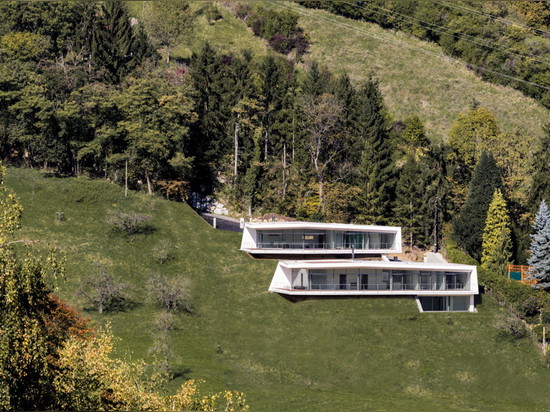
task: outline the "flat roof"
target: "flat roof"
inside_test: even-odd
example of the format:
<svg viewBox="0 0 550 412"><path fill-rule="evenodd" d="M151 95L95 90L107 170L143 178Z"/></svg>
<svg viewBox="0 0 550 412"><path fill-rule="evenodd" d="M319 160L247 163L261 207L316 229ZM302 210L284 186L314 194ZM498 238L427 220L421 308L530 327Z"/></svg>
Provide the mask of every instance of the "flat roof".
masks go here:
<svg viewBox="0 0 550 412"><path fill-rule="evenodd" d="M252 229L321 229L344 230L368 231L381 232L397 232L401 230L401 227L389 226L367 225L345 224L335 223L305 222L301 221L294 222L249 222L245 223L245 226Z"/></svg>
<svg viewBox="0 0 550 412"><path fill-rule="evenodd" d="M281 261L278 263L282 266L295 269L314 269L359 268L399 269L441 271L477 271L477 266L452 263L419 262L405 261L361 260L311 260L303 261L293 260L291 261Z"/></svg>

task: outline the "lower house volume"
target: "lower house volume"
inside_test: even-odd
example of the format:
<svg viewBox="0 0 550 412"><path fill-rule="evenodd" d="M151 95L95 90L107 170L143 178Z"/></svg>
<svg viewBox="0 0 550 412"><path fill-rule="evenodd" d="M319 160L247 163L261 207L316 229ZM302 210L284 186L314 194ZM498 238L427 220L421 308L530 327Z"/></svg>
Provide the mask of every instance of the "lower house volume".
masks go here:
<svg viewBox="0 0 550 412"><path fill-rule="evenodd" d="M475 312L474 296L478 294L477 266L447 263L435 263L382 260L315 260L311 261L279 261L269 291L281 294L307 297L308 296L410 296L415 297L420 312L461 311Z"/></svg>

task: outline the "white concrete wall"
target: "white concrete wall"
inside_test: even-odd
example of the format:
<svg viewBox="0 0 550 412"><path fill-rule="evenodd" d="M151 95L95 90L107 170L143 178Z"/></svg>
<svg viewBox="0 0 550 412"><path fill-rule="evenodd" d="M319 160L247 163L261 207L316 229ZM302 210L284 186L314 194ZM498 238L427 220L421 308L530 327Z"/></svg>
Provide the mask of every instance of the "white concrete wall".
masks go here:
<svg viewBox="0 0 550 412"><path fill-rule="evenodd" d="M269 288L269 291L273 292L277 289L291 289L292 287L291 281L292 275L292 269L283 266L279 264L276 269Z"/></svg>
<svg viewBox="0 0 550 412"><path fill-rule="evenodd" d="M256 233L257 233L256 229L249 228L247 224L245 224L241 244L241 250L248 249L252 249L257 248L256 237Z"/></svg>

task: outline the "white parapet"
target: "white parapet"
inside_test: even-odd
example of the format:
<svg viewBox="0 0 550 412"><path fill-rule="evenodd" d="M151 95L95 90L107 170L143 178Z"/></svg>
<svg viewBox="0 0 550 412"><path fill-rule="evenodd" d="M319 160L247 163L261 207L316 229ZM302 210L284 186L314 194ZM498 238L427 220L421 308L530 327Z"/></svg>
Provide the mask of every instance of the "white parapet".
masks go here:
<svg viewBox="0 0 550 412"><path fill-rule="evenodd" d="M420 307L425 306L423 311L439 311L443 310L474 311L474 296L478 294L477 266L435 262L427 263L423 262L344 260L317 260L315 261L280 261L276 269L268 291L280 294L302 296L417 296Z"/></svg>
<svg viewBox="0 0 550 412"><path fill-rule="evenodd" d="M360 225L310 222L269 222L267 223L246 223L243 232L241 249L253 255L263 254L278 255L321 255L325 254L338 255L347 255L351 253L375 255L393 253L399 254L402 250L401 243L401 228L390 226Z"/></svg>

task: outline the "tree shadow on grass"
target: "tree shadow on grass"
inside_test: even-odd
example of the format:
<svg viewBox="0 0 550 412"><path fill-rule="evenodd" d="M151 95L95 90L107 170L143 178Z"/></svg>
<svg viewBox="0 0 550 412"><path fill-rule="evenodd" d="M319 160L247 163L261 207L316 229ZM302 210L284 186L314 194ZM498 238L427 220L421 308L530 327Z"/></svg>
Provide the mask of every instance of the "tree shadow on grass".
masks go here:
<svg viewBox="0 0 550 412"><path fill-rule="evenodd" d="M194 371L191 368L177 367L173 369L172 375L172 379L179 379L181 378L187 380L191 378L190 374Z"/></svg>
<svg viewBox="0 0 550 412"><path fill-rule="evenodd" d="M109 235L115 237L122 237L130 240L139 235L143 236L147 236L152 234L159 230L155 226L151 225L143 225L139 227L134 228L132 232L127 232L126 230L115 227L112 227L109 231Z"/></svg>
<svg viewBox="0 0 550 412"><path fill-rule="evenodd" d="M137 309L143 306L143 303L131 299L127 299L123 301L110 304L106 307L104 307L102 315L108 315L118 313L124 313L133 310ZM82 307L84 312L91 313L98 313L98 308L97 304L88 304Z"/></svg>

